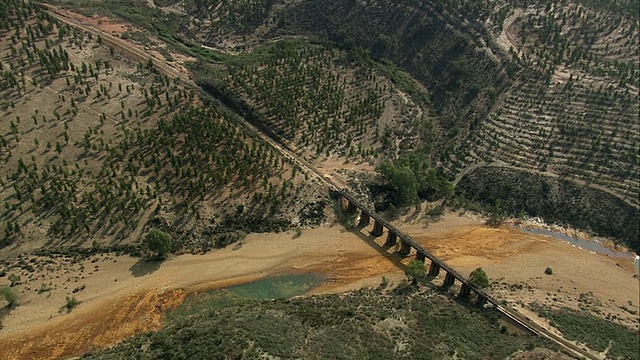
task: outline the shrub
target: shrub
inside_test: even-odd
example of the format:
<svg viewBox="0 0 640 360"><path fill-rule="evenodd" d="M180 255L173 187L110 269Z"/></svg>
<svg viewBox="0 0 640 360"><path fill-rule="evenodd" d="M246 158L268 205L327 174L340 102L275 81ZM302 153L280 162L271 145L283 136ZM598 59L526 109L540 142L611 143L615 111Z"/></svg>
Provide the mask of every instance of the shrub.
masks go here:
<svg viewBox="0 0 640 360"><path fill-rule="evenodd" d="M64 307L68 310L66 311L70 311L74 308L80 303L75 297L71 297L67 296L66 299L66 303Z"/></svg>
<svg viewBox="0 0 640 360"><path fill-rule="evenodd" d="M483 288L488 287L490 283L488 277L486 273L483 269L479 267L472 271L469 277L469 282L479 288Z"/></svg>
<svg viewBox="0 0 640 360"><path fill-rule="evenodd" d="M11 274L8 276L8 280L11 282L10 286L12 287L18 284L20 280L20 276L15 274Z"/></svg>
<svg viewBox="0 0 640 360"><path fill-rule="evenodd" d="M545 274L550 275L554 274L553 273L553 270L549 267L548 266L545 270Z"/></svg>
<svg viewBox="0 0 640 360"><path fill-rule="evenodd" d="M0 288L0 293L4 298L7 302L7 307L12 308L16 306L17 304L17 294L11 288L7 286L2 286L4 287Z"/></svg>
<svg viewBox="0 0 640 360"><path fill-rule="evenodd" d="M171 249L172 241L171 236L165 232L157 229L151 229L145 236L144 241L149 251L157 253L158 257L163 258L169 253Z"/></svg>
<svg viewBox="0 0 640 360"><path fill-rule="evenodd" d="M424 279L427 275L425 264L423 262L416 260L411 260L407 265L405 272L408 277L412 279L412 284L416 284L420 280Z"/></svg>

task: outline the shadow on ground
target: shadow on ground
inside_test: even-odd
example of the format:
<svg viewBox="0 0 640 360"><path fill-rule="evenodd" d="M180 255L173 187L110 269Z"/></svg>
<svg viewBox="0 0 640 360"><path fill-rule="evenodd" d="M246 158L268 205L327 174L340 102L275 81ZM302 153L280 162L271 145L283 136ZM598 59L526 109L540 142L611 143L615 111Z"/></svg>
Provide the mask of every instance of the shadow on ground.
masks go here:
<svg viewBox="0 0 640 360"><path fill-rule="evenodd" d="M153 259L139 259L135 264L131 266L129 270L134 277L139 277L143 276L148 275L158 270L162 263L162 261Z"/></svg>

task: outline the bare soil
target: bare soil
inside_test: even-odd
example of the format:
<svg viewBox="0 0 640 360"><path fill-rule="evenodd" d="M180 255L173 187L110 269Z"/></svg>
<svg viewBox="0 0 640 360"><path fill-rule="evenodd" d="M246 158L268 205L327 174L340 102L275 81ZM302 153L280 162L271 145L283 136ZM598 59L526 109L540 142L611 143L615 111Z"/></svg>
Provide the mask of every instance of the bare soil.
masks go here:
<svg viewBox="0 0 640 360"><path fill-rule="evenodd" d="M4 328L0 332L0 359L40 359L76 355L90 350L107 346L136 333L157 329L161 326L161 320L166 311L178 305L189 293L228 286L282 273L318 273L326 276L327 282L313 291L317 293L343 291L364 286L377 286L384 274L393 283L404 278L402 271L353 234L338 226L303 231L300 237L291 232L276 234L251 234L240 247L233 246L201 255L183 255L161 263L138 260L127 256L99 255L76 264L61 260L49 265L52 269L29 279L22 275L23 282L13 288L19 295L19 305L3 319ZM74 296L81 303L68 313L64 308L66 296ZM46 283L52 290L37 293L42 283ZM84 286L84 290L72 294L72 288Z"/></svg>
<svg viewBox="0 0 640 360"><path fill-rule="evenodd" d="M492 280L491 292L495 297L506 300L517 307L524 308L535 302L557 308L566 307L585 310L593 314L635 329L639 326L638 307L639 282L633 259L609 256L582 249L554 238L526 233L513 226L505 225L496 228L484 225L476 219L448 212L439 222L431 223L425 228L426 220L400 225L401 229L410 233L413 238L465 276L478 267L482 267ZM544 274L547 267L552 269L553 275Z"/></svg>
<svg viewBox="0 0 640 360"><path fill-rule="evenodd" d="M4 328L0 333L0 359L48 358L75 355L107 346L134 334L160 328L164 313L179 304L190 293L223 287L281 274L310 273L322 274L328 280L310 293L332 293L379 285L384 275L392 286L404 279L399 257L384 257L377 243L385 240L371 238L365 228L360 232L349 231L338 225L303 231L300 237L291 232L276 234L251 234L242 244L202 255L182 255L161 263L139 260L126 256L101 255L76 263L66 259L57 259L55 263L47 265L47 271L36 272L32 277L22 273L22 283L14 287L20 296L19 305L4 318ZM463 274L482 266L492 279L491 293L526 312L528 316L536 316L527 309L532 302L560 307L584 308L595 314L637 329L638 317L629 311L638 311L638 281L631 261L599 255L573 247L557 239L528 234L509 226L498 228L488 227L470 217L447 212L438 222L432 222L425 228L426 219L418 216L399 225L416 239ZM68 313L64 308L65 296L74 296L81 303ZM46 284L51 290L37 293L42 284ZM553 269L553 275L543 274L547 266ZM72 290L81 286L85 287L74 294Z"/></svg>

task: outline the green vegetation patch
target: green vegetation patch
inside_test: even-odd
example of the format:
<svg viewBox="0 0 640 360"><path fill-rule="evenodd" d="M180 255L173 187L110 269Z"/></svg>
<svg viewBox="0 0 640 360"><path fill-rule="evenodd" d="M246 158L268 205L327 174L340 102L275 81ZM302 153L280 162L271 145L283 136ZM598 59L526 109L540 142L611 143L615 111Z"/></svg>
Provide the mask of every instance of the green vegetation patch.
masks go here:
<svg viewBox="0 0 640 360"><path fill-rule="evenodd" d="M203 358L220 359L227 358L250 359L264 357L318 359L408 359L427 358L436 359L449 358L455 354L460 358L471 359L505 358L517 351L547 345L542 339L531 336L513 335L502 333L493 313L463 307L446 297L434 294L406 296L386 294L371 290L362 290L354 293L310 297L285 300L238 302L203 310L200 314L173 319L162 330L137 336L112 348L86 358L110 359L135 357L140 358Z"/></svg>
<svg viewBox="0 0 640 360"><path fill-rule="evenodd" d="M571 181L529 173L523 171L494 167L486 167L477 169L463 178L456 187L456 194L461 198L484 205L489 208L499 203L499 208L512 215L523 214L542 217L547 223L568 224L573 226L617 239L634 251L639 251L640 211L632 206L609 194L596 189L583 187Z"/></svg>
<svg viewBox="0 0 640 360"><path fill-rule="evenodd" d="M608 348L607 357L615 359L621 358L628 359L640 359L638 349L640 349L640 334L635 330L627 328L621 325L610 322L585 313L568 308L554 309L537 305L534 309L542 316L548 318L553 326L559 329L566 338L582 342L586 344L591 348L601 352Z"/></svg>

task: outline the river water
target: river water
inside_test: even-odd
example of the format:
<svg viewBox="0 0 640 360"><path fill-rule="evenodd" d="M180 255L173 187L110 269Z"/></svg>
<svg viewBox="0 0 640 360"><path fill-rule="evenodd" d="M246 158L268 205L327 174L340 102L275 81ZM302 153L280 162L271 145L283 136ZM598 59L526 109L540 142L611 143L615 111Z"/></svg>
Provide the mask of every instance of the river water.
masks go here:
<svg viewBox="0 0 640 360"><path fill-rule="evenodd" d="M627 252L617 251L604 246L600 242L592 240L586 240L574 237L555 231L543 228L520 227L520 229L528 233L552 237L566 242L577 247L590 251L607 255L613 257L617 257L629 259L635 259L636 269L640 271L640 257L634 253L629 251Z"/></svg>
<svg viewBox="0 0 640 360"><path fill-rule="evenodd" d="M185 316L201 312L205 310L228 305L239 301L277 299L284 299L289 298L307 293L314 288L322 283L324 279L320 276L316 274L300 274L298 275L290 275L271 277L247 283L209 291L189 296L182 304L168 315L169 319Z"/></svg>

